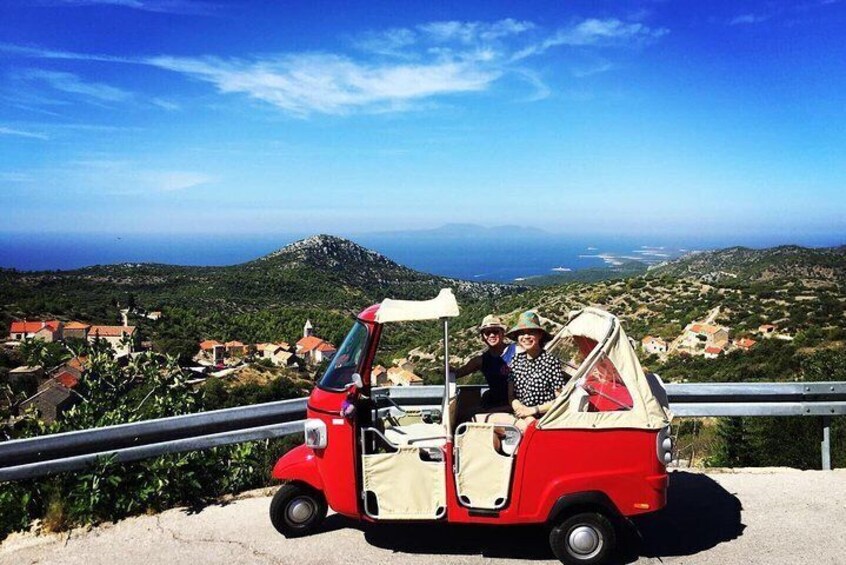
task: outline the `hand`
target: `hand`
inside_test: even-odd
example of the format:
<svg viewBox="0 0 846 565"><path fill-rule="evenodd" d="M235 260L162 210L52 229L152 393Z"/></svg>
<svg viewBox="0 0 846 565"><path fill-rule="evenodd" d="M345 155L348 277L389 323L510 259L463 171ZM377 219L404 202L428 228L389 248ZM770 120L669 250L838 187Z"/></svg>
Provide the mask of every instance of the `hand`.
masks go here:
<svg viewBox="0 0 846 565"><path fill-rule="evenodd" d="M535 407L527 407L521 404L514 409L514 414L519 418L524 418L535 415Z"/></svg>

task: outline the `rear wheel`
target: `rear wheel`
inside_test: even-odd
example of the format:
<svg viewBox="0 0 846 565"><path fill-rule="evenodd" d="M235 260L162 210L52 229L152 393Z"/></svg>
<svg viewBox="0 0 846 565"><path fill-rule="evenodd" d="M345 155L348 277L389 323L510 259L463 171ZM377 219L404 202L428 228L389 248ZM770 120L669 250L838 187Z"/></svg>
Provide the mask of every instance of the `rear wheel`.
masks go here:
<svg viewBox="0 0 846 565"><path fill-rule="evenodd" d="M313 534L321 524L327 513L327 506L324 496L318 491L310 487L295 483L289 483L281 486L272 499L270 507L270 518L273 525L280 533L287 537L295 537Z"/></svg>
<svg viewBox="0 0 846 565"><path fill-rule="evenodd" d="M561 562L570 565L595 565L606 563L614 550L616 539L614 526L605 515L594 512L587 512L573 515L565 519L550 531L549 540L552 551Z"/></svg>

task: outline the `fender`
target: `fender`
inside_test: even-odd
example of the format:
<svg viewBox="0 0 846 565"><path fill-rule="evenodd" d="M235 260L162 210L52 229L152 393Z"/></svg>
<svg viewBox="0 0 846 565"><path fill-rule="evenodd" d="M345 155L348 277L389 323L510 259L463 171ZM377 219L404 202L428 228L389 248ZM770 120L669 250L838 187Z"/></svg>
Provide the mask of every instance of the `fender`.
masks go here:
<svg viewBox="0 0 846 565"><path fill-rule="evenodd" d="M591 508L603 510L609 518L620 518L622 515L619 510L613 502L604 492L598 491L585 491L561 495L553 506L547 518L548 522L557 521L571 510L578 508Z"/></svg>
<svg viewBox="0 0 846 565"><path fill-rule="evenodd" d="M322 492L323 490L323 482L319 472L316 459L312 449L304 445L301 445L289 451L278 460L274 466L272 473L272 477L276 479L290 481L300 481Z"/></svg>

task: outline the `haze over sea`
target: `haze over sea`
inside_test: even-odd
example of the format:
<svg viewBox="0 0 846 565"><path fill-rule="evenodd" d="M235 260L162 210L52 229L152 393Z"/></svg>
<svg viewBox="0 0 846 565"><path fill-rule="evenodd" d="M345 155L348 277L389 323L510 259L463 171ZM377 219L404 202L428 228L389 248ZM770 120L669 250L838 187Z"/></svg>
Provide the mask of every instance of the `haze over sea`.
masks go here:
<svg viewBox="0 0 846 565"><path fill-rule="evenodd" d="M579 236L556 234L514 226L491 228L469 225L448 225L432 230L340 234L399 263L424 272L470 280L508 282L525 278L595 267L612 266L628 260L637 260L651 264L674 258L690 251L722 248L737 245L759 248L788 244L816 247L840 245L845 242L837 235L820 235L794 236L789 240L777 235L735 237L657 236ZM191 266L218 266L238 264L255 259L311 234L300 233L248 234L157 234L54 233L38 234L0 233L0 267L22 270L65 270L94 265L149 262Z"/></svg>

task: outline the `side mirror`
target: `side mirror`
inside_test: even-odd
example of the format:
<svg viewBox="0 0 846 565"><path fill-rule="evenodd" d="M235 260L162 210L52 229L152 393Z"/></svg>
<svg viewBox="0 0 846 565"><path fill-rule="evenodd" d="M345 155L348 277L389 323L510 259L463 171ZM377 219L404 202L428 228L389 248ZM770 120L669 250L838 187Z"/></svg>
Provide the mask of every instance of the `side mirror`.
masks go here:
<svg viewBox="0 0 846 565"><path fill-rule="evenodd" d="M355 388L359 389L363 387L363 381L361 375L358 373L354 373L351 377L351 382L347 384L345 388L350 388L354 386Z"/></svg>

